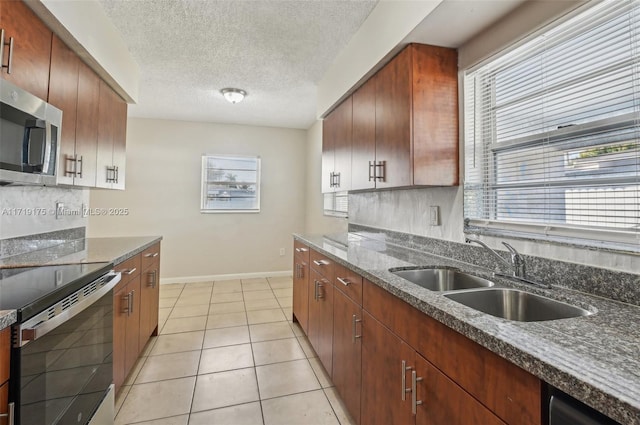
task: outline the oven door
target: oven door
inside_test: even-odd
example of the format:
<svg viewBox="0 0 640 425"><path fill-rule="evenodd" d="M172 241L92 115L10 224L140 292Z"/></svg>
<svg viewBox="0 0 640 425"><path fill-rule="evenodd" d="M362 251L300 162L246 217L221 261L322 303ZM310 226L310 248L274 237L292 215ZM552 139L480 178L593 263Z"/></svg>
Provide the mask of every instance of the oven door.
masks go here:
<svg viewBox="0 0 640 425"><path fill-rule="evenodd" d="M15 404L16 423L24 425L87 424L107 394L112 383L113 297L113 288L120 279L120 274L114 274L95 281L27 321L14 327L14 344L11 361L11 385L10 398Z"/></svg>

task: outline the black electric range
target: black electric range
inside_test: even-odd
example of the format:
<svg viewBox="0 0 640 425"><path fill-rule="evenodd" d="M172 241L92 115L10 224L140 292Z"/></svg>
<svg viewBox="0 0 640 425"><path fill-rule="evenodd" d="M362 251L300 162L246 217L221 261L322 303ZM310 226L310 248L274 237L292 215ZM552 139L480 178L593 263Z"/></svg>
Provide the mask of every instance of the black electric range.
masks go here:
<svg viewBox="0 0 640 425"><path fill-rule="evenodd" d="M66 265L53 265L23 268L0 269L0 310L17 310L17 322L24 322L39 312L44 310L58 301L70 295L92 281L105 274L113 268L113 264L107 262Z"/></svg>

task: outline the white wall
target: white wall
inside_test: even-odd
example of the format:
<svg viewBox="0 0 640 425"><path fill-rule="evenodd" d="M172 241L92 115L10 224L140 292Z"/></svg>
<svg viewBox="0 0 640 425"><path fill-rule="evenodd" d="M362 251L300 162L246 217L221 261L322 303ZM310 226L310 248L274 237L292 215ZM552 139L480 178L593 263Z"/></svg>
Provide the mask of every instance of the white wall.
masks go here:
<svg viewBox="0 0 640 425"><path fill-rule="evenodd" d="M198 280L197 276L211 276L290 271L292 254L292 232L304 232L306 135L305 131L262 127L130 118L127 131L127 170L125 191L92 191L90 201L91 208L121 207L130 209L130 215L123 217L91 217L88 232L90 237L110 236L163 235L161 275L164 281ZM201 157L203 153L258 155L262 158L261 212L257 214L200 214L200 195ZM285 256L279 256L279 248L285 248Z"/></svg>
<svg viewBox="0 0 640 425"><path fill-rule="evenodd" d="M323 215L323 196L321 192L321 178L322 174L321 170L322 158L322 121L316 121L312 127L307 132L306 183L306 200L305 233L318 234L324 234L340 232L346 232L348 225L347 219L341 218L336 218Z"/></svg>

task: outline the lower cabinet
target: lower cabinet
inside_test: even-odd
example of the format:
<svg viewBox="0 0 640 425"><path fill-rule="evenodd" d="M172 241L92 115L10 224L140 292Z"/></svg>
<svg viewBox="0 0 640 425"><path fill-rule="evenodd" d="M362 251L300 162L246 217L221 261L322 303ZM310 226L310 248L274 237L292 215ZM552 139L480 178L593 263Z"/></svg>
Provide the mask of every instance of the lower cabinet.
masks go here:
<svg viewBox="0 0 640 425"><path fill-rule="evenodd" d="M542 382L534 376L404 302L399 298L317 252L311 250L307 261L296 254L293 265L312 264L307 277L302 277L297 266L294 278L294 315L302 325L299 315L303 310L309 324L302 327L334 384L347 410L356 423L364 425L443 425L481 424L486 425L539 425L543 424L542 403Z"/></svg>
<svg viewBox="0 0 640 425"><path fill-rule="evenodd" d="M309 314L308 310L309 306L309 297L308 293L309 285L309 267L308 252L306 258L300 255L294 255L293 294L293 315L300 325L304 332L308 332L308 322Z"/></svg>
<svg viewBox="0 0 640 425"><path fill-rule="evenodd" d="M10 372L10 361L11 341L10 337L12 328L8 327L0 331L0 385L0 414L8 414L8 392ZM10 425L6 416L0 416L0 424L4 425L5 424Z"/></svg>
<svg viewBox="0 0 640 425"><path fill-rule="evenodd" d="M348 297L336 286L334 290L333 321L333 382L347 409L356 423L360 423L361 387L362 371L361 367L362 359L362 322L363 318L362 307Z"/></svg>
<svg viewBox="0 0 640 425"><path fill-rule="evenodd" d="M122 279L114 289L113 360L113 376L116 394L124 383L149 339L150 335L157 334L159 297L159 268L160 260L159 253L160 245L156 244L143 252L117 265L114 269L122 274ZM158 254L152 257L145 257L149 252Z"/></svg>
<svg viewBox="0 0 640 425"><path fill-rule="evenodd" d="M128 374L133 367L141 350L140 337L140 287L141 289L139 273L135 278L130 279L125 285L118 285L117 290L114 294L114 331L113 352L114 382L117 392L124 382Z"/></svg>
<svg viewBox="0 0 640 425"><path fill-rule="evenodd" d="M309 284L309 318L307 335L311 343L326 371L331 375L332 371L333 351L332 353L333 341L333 284L327 279L312 269Z"/></svg>

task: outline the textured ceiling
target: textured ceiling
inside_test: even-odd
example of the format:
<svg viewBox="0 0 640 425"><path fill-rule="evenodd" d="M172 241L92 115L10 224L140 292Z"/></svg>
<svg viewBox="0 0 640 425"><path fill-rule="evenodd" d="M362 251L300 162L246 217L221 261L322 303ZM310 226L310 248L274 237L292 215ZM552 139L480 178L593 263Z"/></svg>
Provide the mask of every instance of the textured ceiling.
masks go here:
<svg viewBox="0 0 640 425"><path fill-rule="evenodd" d="M315 120L316 104L316 85L339 52L348 42L375 6L376 1L278 0L233 0L221 1L199 0L98 0L121 34L141 70L139 104L130 106L129 116L197 121L234 123L308 129ZM244 89L248 94L243 102L232 106L218 91L226 86Z"/></svg>

